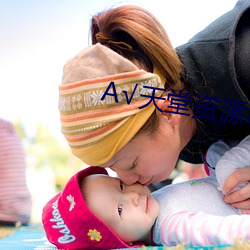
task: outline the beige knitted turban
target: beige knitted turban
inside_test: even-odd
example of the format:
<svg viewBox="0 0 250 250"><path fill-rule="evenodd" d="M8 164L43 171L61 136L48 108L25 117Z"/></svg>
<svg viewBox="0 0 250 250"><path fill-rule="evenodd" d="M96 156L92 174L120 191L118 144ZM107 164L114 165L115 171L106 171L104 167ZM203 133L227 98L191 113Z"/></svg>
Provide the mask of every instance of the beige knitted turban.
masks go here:
<svg viewBox="0 0 250 250"><path fill-rule="evenodd" d="M152 96L153 88L159 88L155 90L154 96L160 96L163 92L163 85L159 76L155 74L140 70L131 62L110 49L100 44L96 44L85 49L65 64L62 83L59 87L60 98L59 99L59 107L61 118L62 132L67 140L74 154L84 162L90 165L99 165L104 163L111 159L113 155L129 142L148 119L155 109L153 102L143 108L138 108L150 102L150 96Z"/></svg>

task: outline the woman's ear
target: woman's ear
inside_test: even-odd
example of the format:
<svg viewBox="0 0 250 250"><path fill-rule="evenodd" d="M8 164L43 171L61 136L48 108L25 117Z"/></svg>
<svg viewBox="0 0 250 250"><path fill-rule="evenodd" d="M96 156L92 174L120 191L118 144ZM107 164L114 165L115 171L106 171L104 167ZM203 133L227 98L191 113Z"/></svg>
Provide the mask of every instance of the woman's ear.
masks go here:
<svg viewBox="0 0 250 250"><path fill-rule="evenodd" d="M176 112L177 109L177 105L171 104L171 101L169 100L165 100L159 99L157 103L157 105L159 109L156 109L156 111L158 116L163 118L169 123L173 126L175 126L179 124L180 120L180 114ZM176 105L176 109L175 107Z"/></svg>
<svg viewBox="0 0 250 250"><path fill-rule="evenodd" d="M157 106L158 106L160 110L157 111L160 111L161 109L162 112L167 111L172 111L172 108L170 107L171 101L169 100L165 100L159 99L158 103L157 101Z"/></svg>

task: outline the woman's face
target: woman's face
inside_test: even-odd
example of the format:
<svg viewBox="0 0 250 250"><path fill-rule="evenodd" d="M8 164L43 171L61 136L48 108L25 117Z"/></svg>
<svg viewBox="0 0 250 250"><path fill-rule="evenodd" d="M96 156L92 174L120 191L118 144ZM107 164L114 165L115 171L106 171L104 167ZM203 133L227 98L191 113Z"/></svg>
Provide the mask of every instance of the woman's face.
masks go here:
<svg viewBox="0 0 250 250"><path fill-rule="evenodd" d="M124 183L128 185L138 182L144 185L148 185L152 183L156 183L167 179L170 175L176 164L180 152L182 148L178 127L173 123L164 122L160 121L159 129L153 136L142 134L138 135L119 151L114 156L111 160L106 163L101 165L101 167L109 168L115 171Z"/></svg>

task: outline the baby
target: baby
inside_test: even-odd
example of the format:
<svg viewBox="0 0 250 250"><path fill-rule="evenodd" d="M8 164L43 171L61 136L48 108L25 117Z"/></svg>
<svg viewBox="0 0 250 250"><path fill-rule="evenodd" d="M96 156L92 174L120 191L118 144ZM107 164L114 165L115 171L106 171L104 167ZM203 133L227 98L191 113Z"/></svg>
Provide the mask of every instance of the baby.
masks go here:
<svg viewBox="0 0 250 250"><path fill-rule="evenodd" d="M223 201L224 196L220 190L227 175L241 166L246 166L245 161L250 161L250 135L240 143L228 151L228 145L221 141L213 145L208 151L207 160L210 166L216 163L216 180L214 171L210 168L210 176L192 180L182 183L167 186L151 194L149 190L140 184L134 184L130 186L124 185L119 178L109 177L105 169L97 167L89 167L77 173L68 181L63 190L47 203L43 211L43 224L49 241L61 249L102 249L131 248L143 245L175 245L179 243L183 243L189 246L202 246L226 244L233 244L236 239L246 240L250 238L250 215L243 215L237 210ZM220 155L215 153L227 151L218 161ZM225 169L229 169L225 175ZM223 170L219 172L222 165Z"/></svg>

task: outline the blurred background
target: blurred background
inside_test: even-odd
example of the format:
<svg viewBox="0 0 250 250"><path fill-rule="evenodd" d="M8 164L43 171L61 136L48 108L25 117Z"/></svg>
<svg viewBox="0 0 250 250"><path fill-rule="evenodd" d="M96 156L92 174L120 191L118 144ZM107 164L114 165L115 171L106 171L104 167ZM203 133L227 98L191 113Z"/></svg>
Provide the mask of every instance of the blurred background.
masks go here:
<svg viewBox="0 0 250 250"><path fill-rule="evenodd" d="M66 142L60 131L60 123L58 106L58 86L61 82L63 66L67 61L85 47L91 44L89 37L89 24L91 16L107 8L128 4L138 5L148 10L155 15L165 28L174 47L183 44L196 33L205 27L216 18L233 7L237 1L233 0L140 0L128 1L106 0L45 0L41 1L23 0L14 0L4 1L0 0L0 114L0 118L5 119L14 124L16 131L22 142L26 158L27 184L32 196L32 222L40 222L41 210L48 199L61 189L70 176L86 166L72 155ZM203 174L202 170L194 166L189 166L181 164L174 176L182 180L192 177L197 177ZM178 172L181 168L185 170L182 174Z"/></svg>

